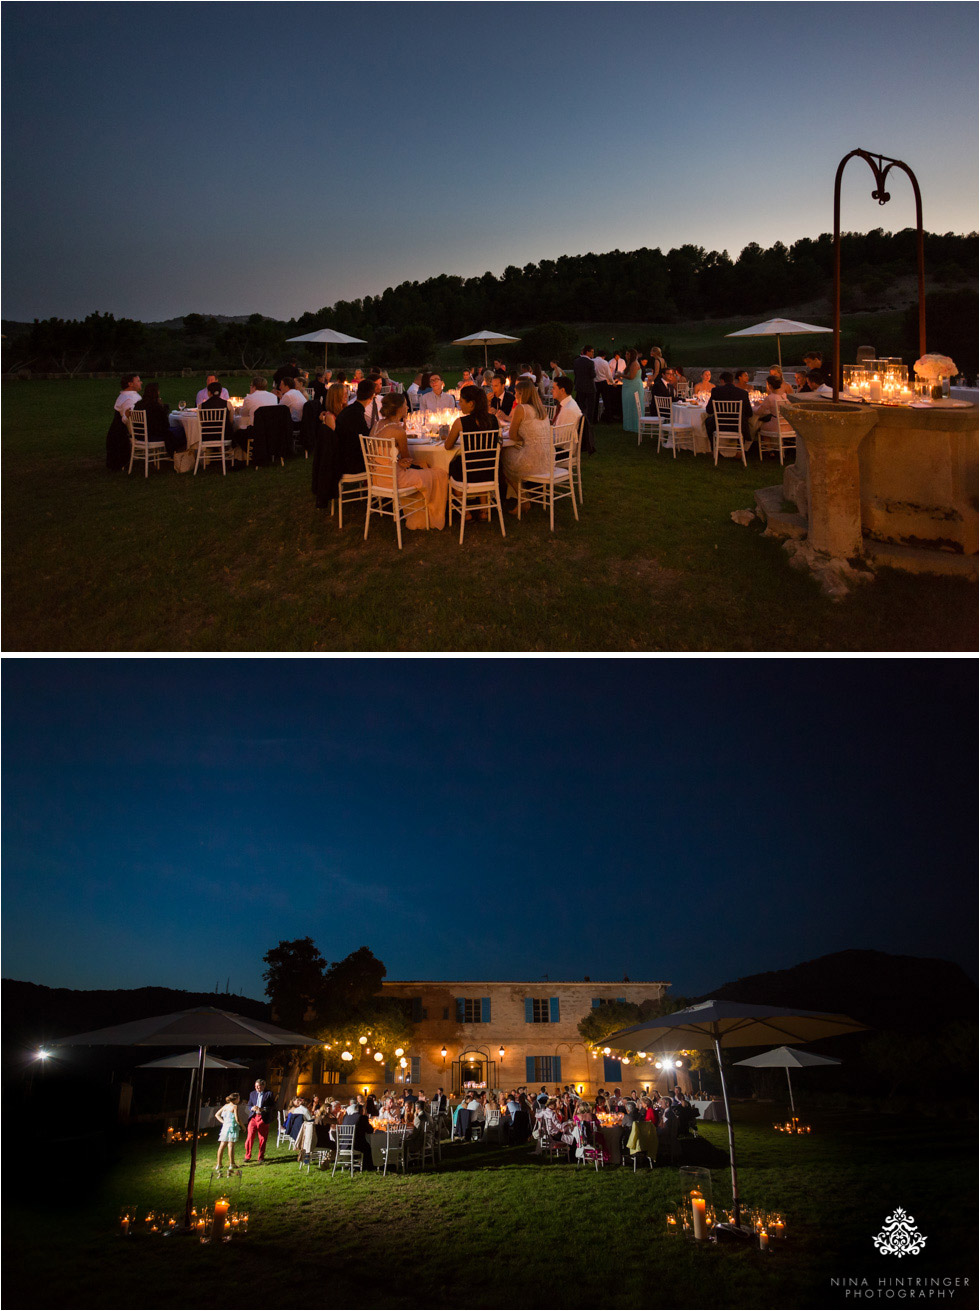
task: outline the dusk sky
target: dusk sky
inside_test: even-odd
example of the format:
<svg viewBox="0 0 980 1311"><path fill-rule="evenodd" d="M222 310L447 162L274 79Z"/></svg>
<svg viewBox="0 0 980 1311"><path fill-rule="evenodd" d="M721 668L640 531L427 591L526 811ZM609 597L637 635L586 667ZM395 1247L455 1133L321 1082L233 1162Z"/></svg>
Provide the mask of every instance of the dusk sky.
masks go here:
<svg viewBox="0 0 980 1311"><path fill-rule="evenodd" d="M152 320L194 312L290 316L442 273L471 276L567 254L692 243L736 255L751 240L765 246L831 231L834 172L841 157L856 146L904 159L919 176L927 230L969 232L977 227L977 9L973 3L722 4L702 3L46 4L7 0L3 7L5 318L82 317L95 310ZM915 223L911 189L898 174L886 209L871 201L871 170L852 164L844 179L843 227L897 230Z"/></svg>
<svg viewBox="0 0 980 1311"><path fill-rule="evenodd" d="M734 978L853 947L946 958L974 970L976 916L976 670L972 661L215 660L201 661L4 661L4 976L55 986L103 988L155 985L209 991L217 984L261 998L263 954L281 940L311 936L329 961L366 944L385 962L389 978L671 980L677 993L702 993Z"/></svg>

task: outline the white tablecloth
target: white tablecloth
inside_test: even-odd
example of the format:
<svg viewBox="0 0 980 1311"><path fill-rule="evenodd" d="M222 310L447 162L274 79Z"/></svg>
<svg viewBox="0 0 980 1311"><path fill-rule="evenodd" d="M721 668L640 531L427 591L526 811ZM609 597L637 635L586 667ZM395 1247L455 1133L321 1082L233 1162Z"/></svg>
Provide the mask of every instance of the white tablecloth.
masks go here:
<svg viewBox="0 0 980 1311"><path fill-rule="evenodd" d="M459 443L451 449L446 449L443 440L439 439L436 443L431 443L427 440L416 440L409 437L408 442L408 448L414 463L422 467L433 467L442 468L448 471L450 465L460 450ZM513 444L503 438L500 445L505 448Z"/></svg>
<svg viewBox="0 0 980 1311"><path fill-rule="evenodd" d="M978 404L978 397L980 397L980 389L976 388L960 387L951 387L950 392L951 398L968 401L972 404Z"/></svg>
<svg viewBox="0 0 980 1311"><path fill-rule="evenodd" d="M184 431L187 443L187 451L175 453L174 464L176 472L187 472L193 469L196 458L195 447L201 442L201 429L198 408L189 408L183 411L173 411L170 417L178 421ZM237 432L240 422L240 412L236 410L233 414L233 430Z"/></svg>
<svg viewBox="0 0 980 1311"><path fill-rule="evenodd" d="M725 1123L724 1110L724 1105L723 1101L691 1099L692 1104L699 1110L701 1120L707 1122L714 1122Z"/></svg>
<svg viewBox="0 0 980 1311"><path fill-rule="evenodd" d="M671 425L678 428L690 428L694 430L695 450L697 454L712 454L712 442L705 428L705 408L698 405L679 402L674 402L671 406Z"/></svg>

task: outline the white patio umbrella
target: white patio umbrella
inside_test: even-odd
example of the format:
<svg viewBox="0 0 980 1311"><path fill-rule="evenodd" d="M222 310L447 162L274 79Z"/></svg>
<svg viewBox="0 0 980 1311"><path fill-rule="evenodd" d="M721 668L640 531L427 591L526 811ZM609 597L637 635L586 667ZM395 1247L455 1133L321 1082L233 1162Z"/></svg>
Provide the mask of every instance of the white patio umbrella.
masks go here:
<svg viewBox="0 0 980 1311"><path fill-rule="evenodd" d="M288 342L311 343L324 343L324 351L325 369L327 365L327 354L329 344L366 344L365 340L352 337L329 328L325 328L310 333L286 339Z"/></svg>
<svg viewBox="0 0 980 1311"><path fill-rule="evenodd" d="M792 1113L795 1117L795 1108L790 1073L790 1069L817 1066L840 1065L842 1061L792 1049L786 1045L735 1063L736 1065L760 1068L784 1067L786 1071Z"/></svg>
<svg viewBox="0 0 980 1311"><path fill-rule="evenodd" d="M782 335L804 335L832 333L833 329L781 318L774 318L726 335L728 337L742 337L775 336L777 340L777 352L780 369L782 368L780 339Z"/></svg>
<svg viewBox="0 0 980 1311"><path fill-rule="evenodd" d="M728 1131L735 1229L740 1227L740 1207L733 1130L721 1053L721 1047L763 1046L784 1040L807 1042L845 1033L862 1031L867 1027L847 1016L720 1000L710 1000L689 1008L617 1031L603 1039L606 1046L627 1051L644 1050L648 1052L669 1042L674 1047L714 1050L720 1074Z"/></svg>
<svg viewBox="0 0 980 1311"><path fill-rule="evenodd" d="M487 344L496 344L512 343L521 339L519 338L505 335L501 333L486 329L455 340L451 344L466 345L484 344L485 368L487 367Z"/></svg>
<svg viewBox="0 0 980 1311"><path fill-rule="evenodd" d="M190 1232L199 1127L200 1097L203 1073L209 1046L315 1046L317 1040L213 1007L199 1007L70 1036L54 1042L51 1046L171 1046L191 1043L198 1046L198 1068L196 1105L194 1109L194 1130L185 1211L185 1231Z"/></svg>
<svg viewBox="0 0 980 1311"><path fill-rule="evenodd" d="M192 1072L189 1084L187 1105L185 1117L185 1129L190 1126L191 1104L195 1083L195 1076L199 1063L199 1050L194 1050L187 1052L140 1064L139 1069L190 1069ZM209 1054L205 1057L205 1069L246 1069L244 1065Z"/></svg>

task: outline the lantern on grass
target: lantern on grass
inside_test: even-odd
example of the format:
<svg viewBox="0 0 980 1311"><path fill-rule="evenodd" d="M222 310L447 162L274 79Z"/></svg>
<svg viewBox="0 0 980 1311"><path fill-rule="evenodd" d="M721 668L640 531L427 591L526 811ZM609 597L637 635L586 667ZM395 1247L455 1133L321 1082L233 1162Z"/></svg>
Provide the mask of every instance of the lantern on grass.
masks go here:
<svg viewBox="0 0 980 1311"><path fill-rule="evenodd" d="M697 1241L703 1241L707 1239L710 1226L714 1224L714 1215L711 1173L709 1169L702 1167L680 1167L678 1174L681 1190L680 1209L683 1227L686 1233L690 1233Z"/></svg>

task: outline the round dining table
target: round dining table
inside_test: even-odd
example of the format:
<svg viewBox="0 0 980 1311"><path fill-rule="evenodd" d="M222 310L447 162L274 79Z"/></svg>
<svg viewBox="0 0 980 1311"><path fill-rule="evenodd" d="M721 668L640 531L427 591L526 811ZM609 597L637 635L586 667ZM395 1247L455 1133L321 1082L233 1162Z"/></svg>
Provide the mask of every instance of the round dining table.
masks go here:
<svg viewBox="0 0 980 1311"><path fill-rule="evenodd" d="M189 407L183 411L177 410L171 412L170 418L178 421L183 429L188 447L184 452L175 452L174 459L175 472L181 473L193 471L197 456L196 448L201 440L201 432L199 410L195 407ZM238 430L240 423L240 406L238 410L233 409L232 427L234 432Z"/></svg>

